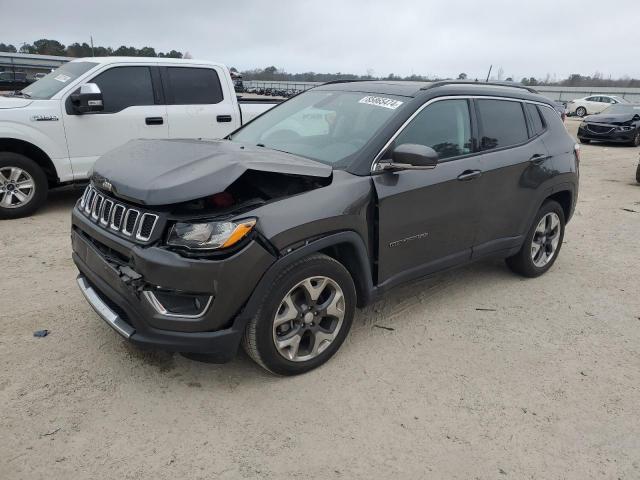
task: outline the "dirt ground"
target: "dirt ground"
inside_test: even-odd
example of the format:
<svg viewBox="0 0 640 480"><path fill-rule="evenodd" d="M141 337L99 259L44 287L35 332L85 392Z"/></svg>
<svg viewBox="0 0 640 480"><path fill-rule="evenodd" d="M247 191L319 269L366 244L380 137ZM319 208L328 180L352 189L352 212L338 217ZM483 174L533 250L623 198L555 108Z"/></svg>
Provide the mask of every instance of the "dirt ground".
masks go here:
<svg viewBox="0 0 640 480"><path fill-rule="evenodd" d="M634 180L639 148L592 145L583 147L580 199L557 263L544 277L527 281L510 273L501 261L480 263L395 290L384 300L358 313L348 341L326 366L296 378L274 378L252 363L242 352L233 363L218 365L195 362L176 354L142 352L126 343L96 316L77 289L69 242L70 211L79 190L54 192L47 208L32 218L0 222L0 230L0 479L166 479L307 478L562 479L640 479L640 187ZM52 331L45 339L32 337L38 328ZM567 126L574 134L577 122L568 120Z"/></svg>

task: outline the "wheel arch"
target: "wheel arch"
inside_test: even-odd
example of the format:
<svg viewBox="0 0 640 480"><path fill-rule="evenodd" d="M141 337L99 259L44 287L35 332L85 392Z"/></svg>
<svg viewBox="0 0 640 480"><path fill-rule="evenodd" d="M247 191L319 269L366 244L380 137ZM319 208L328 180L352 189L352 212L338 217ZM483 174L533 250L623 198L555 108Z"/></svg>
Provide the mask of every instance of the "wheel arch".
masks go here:
<svg viewBox="0 0 640 480"><path fill-rule="evenodd" d="M49 156L39 147L29 142L23 140L12 138L0 138L0 152L10 152L23 155L29 158L38 164L43 170L51 186L52 185L59 183L59 178L54 164Z"/></svg>
<svg viewBox="0 0 640 480"><path fill-rule="evenodd" d="M568 189L564 189L555 192L546 197L544 201L551 200L556 201L562 207L565 218L565 222L568 223L572 215L573 211L573 192Z"/></svg>
<svg viewBox="0 0 640 480"><path fill-rule="evenodd" d="M344 265L350 273L354 281L357 297L357 306L361 307L371 303L375 296L375 290L368 253L363 239L355 231L341 231L316 239L307 241L300 247L293 249L284 249L286 253L278 258L263 275L234 323L234 328L243 328L246 323L257 311L262 301L280 272L288 266L302 258L315 253L323 253L335 259Z"/></svg>

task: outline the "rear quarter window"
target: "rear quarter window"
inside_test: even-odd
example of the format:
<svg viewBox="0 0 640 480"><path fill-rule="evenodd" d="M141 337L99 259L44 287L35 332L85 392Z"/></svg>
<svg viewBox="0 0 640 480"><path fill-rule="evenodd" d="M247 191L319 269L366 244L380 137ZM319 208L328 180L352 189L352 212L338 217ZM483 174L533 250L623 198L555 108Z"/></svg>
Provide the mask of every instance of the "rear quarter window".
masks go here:
<svg viewBox="0 0 640 480"><path fill-rule="evenodd" d="M543 132L545 127L540 113L536 105L527 103L525 106L529 114L529 117L531 121L531 137L536 136Z"/></svg>
<svg viewBox="0 0 640 480"><path fill-rule="evenodd" d="M488 150L507 147L524 143L528 140L528 133L522 103L517 101L499 100L482 100L477 100L477 110L481 126L481 137L480 146L482 150Z"/></svg>
<svg viewBox="0 0 640 480"><path fill-rule="evenodd" d="M559 128L566 129L559 114L553 109L551 107L541 106L539 109L543 116L545 122L548 128Z"/></svg>

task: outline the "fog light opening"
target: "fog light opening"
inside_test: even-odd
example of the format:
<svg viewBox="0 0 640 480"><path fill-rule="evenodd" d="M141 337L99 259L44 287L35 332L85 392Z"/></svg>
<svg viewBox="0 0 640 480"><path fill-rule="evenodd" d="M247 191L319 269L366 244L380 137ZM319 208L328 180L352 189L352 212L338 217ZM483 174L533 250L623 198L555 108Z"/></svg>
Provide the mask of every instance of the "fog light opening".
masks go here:
<svg viewBox="0 0 640 480"><path fill-rule="evenodd" d="M160 289L152 290L144 290L143 295L153 308L160 314L171 317L190 318L198 318L203 316L207 311L213 299L213 296L207 295L186 293Z"/></svg>

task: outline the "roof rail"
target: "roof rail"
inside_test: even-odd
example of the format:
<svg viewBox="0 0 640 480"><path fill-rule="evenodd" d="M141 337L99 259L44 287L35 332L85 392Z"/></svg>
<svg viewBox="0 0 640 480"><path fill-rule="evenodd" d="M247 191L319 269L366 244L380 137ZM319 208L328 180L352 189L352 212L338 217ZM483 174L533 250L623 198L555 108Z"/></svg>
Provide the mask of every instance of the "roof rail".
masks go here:
<svg viewBox="0 0 640 480"><path fill-rule="evenodd" d="M334 84L343 83L358 82L365 81L367 80L355 79L344 79L342 80L334 80L322 83L321 85L327 85Z"/></svg>
<svg viewBox="0 0 640 480"><path fill-rule="evenodd" d="M515 88L524 89L532 93L538 94L538 91L531 87L514 83L506 82L487 82L464 80L445 80L431 83L431 84L421 88L421 90L426 90L443 86L460 84L461 85L482 85L493 86L508 87Z"/></svg>

